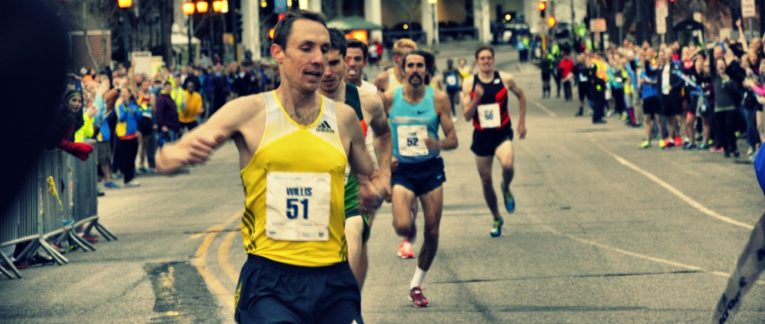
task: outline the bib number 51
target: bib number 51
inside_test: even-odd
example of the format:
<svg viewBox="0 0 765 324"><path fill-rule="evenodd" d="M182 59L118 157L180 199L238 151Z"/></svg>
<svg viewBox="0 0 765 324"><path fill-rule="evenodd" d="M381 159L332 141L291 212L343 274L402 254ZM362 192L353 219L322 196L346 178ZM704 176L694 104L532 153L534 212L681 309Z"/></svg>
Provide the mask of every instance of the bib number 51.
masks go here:
<svg viewBox="0 0 765 324"><path fill-rule="evenodd" d="M308 219L309 213L309 203L308 199L287 198L286 203L286 215L288 219L296 219L300 217L301 213L301 204L302 206L302 215L303 219Z"/></svg>

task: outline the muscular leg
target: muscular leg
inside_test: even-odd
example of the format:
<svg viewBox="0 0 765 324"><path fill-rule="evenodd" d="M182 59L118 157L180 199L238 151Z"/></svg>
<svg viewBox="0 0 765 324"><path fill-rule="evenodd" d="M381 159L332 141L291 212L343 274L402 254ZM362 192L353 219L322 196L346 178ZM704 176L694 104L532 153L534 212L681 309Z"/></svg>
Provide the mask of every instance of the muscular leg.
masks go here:
<svg viewBox="0 0 765 324"><path fill-rule="evenodd" d="M424 219L425 223L424 240L420 253L418 261L418 267L424 271L428 271L437 253L438 248L439 230L440 222L442 214L443 200L443 187L439 187L419 197L423 207Z"/></svg>
<svg viewBox="0 0 765 324"><path fill-rule="evenodd" d="M364 226L362 216L355 216L346 219L345 224L345 233L347 244L348 262L353 273L358 283L360 288L362 287L365 275L364 265L362 264L363 252L363 230Z"/></svg>
<svg viewBox="0 0 765 324"><path fill-rule="evenodd" d="M414 236L413 232L414 222L411 213L411 207L415 197L413 192L406 188L400 185L394 185L392 192L392 202L393 226L399 236L408 238Z"/></svg>
<svg viewBox="0 0 765 324"><path fill-rule="evenodd" d="M497 203L497 197L493 187L492 172L493 156L476 156L475 158L478 171L481 181L483 190L483 194L487 205L491 212L494 220L498 220L500 216Z"/></svg>
<svg viewBox="0 0 765 324"><path fill-rule="evenodd" d="M503 180L501 185L502 190L504 191L508 190L514 176L514 149L511 140L506 140L495 150L495 155L499 161L502 168L502 176Z"/></svg>

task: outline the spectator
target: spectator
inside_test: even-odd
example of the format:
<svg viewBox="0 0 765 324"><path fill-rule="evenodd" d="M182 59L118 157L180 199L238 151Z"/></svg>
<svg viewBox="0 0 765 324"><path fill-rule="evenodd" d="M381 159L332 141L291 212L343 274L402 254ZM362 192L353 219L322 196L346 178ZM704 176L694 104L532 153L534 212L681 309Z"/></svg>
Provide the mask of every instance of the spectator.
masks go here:
<svg viewBox="0 0 765 324"><path fill-rule="evenodd" d="M561 75L560 76L562 84L563 84L565 100L570 102L572 99L572 90L573 76L572 72L574 67L574 63L570 56L568 52L565 52L558 65L558 69Z"/></svg>
<svg viewBox="0 0 765 324"><path fill-rule="evenodd" d="M109 124L109 119L114 119L114 107L119 91L115 89L108 90L109 86L108 79L101 82L96 92L95 104L96 112L93 123L96 127L95 131L96 147L99 169L102 175L103 186L110 189L115 189L120 188L118 184L111 180L112 147L111 141L113 130Z"/></svg>
<svg viewBox="0 0 765 324"><path fill-rule="evenodd" d="M161 93L156 99L155 103L156 111L156 121L157 127L160 132L158 145L161 147L166 143L174 142L178 138L178 134L180 130L180 125L178 117L178 109L175 101L171 98L170 94L173 88L172 84L168 81L164 83Z"/></svg>
<svg viewBox="0 0 765 324"><path fill-rule="evenodd" d="M189 131L195 128L198 124L197 119L201 115L203 108L202 106L203 102L200 93L196 91L194 83L190 82L186 84L186 90L184 94L185 100L178 116L181 128L181 131Z"/></svg>
<svg viewBox="0 0 765 324"><path fill-rule="evenodd" d="M141 118L141 112L130 89L126 88L120 90L120 96L116 102L115 110L117 121L115 132L117 139L116 150L114 158L117 165L123 176L123 187L135 187L140 185L139 181L134 180L135 174L135 162L138 151L138 119Z"/></svg>
<svg viewBox="0 0 765 324"><path fill-rule="evenodd" d="M156 137L154 131L153 105L154 97L151 91L148 80L143 80L138 91L137 103L140 110L141 116L138 120L139 148L139 153L138 174L150 174L155 172L156 165L155 161L156 147ZM145 166L148 161L148 168Z"/></svg>
<svg viewBox="0 0 765 324"><path fill-rule="evenodd" d="M720 132L719 136L725 157L728 158L732 155L738 158L739 154L737 147L735 132L735 121L734 117L737 112L737 106L740 101L739 89L737 83L730 77L726 71L726 65L724 59L718 59L716 63L717 74L713 79L713 84L715 96L715 118Z"/></svg>

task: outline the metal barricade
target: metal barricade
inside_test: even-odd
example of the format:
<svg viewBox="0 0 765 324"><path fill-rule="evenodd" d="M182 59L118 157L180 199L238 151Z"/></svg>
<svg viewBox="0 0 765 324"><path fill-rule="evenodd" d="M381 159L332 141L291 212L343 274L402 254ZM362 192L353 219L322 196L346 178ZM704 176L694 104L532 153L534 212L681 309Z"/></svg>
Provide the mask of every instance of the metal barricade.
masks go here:
<svg viewBox="0 0 765 324"><path fill-rule="evenodd" d="M98 160L97 151L93 151L89 159L84 162L71 157L72 162L73 178L74 182L73 186L74 190L73 198L73 212L74 226L86 226L83 233L87 235L94 229L102 235L106 240L110 241L117 240L117 237L102 225L99 221L97 202L98 193L97 180L97 176ZM77 237L75 239L95 250L93 246L88 244L88 242Z"/></svg>
<svg viewBox="0 0 765 324"><path fill-rule="evenodd" d="M40 237L37 229L38 209L38 201L37 184L38 180L36 167L30 171L21 184L15 198L0 219L0 247L13 246L17 244L36 240ZM19 271L14 265L10 257L0 250L0 257L7 265L7 269L0 266L0 272L10 279L17 278L21 278Z"/></svg>
<svg viewBox="0 0 765 324"><path fill-rule="evenodd" d="M96 174L97 158L94 153L87 161L80 161L60 149L42 152L35 168L33 168L20 187L16 197L0 220L0 248L25 243L23 250L16 255L20 260L35 253L41 248L60 265L69 262L48 240L55 237L54 245L59 245L63 242L71 242L85 251L95 251L94 247L76 233L76 228L84 228L83 233L88 234L94 228L109 241L118 239L98 222ZM6 267L0 265L0 273L11 279L22 277L9 256L0 251L0 260Z"/></svg>
<svg viewBox="0 0 765 324"><path fill-rule="evenodd" d="M73 181L74 179L73 192L73 218L75 223L91 218L97 215L97 196L98 192L97 185L97 159L94 153L87 161L81 161L77 159L72 159Z"/></svg>
<svg viewBox="0 0 765 324"><path fill-rule="evenodd" d="M71 220L70 213L69 175L68 170L69 160L65 153L59 150L43 152L39 160L38 168L38 172L41 176L42 200L41 210L42 220L40 233L52 233L63 228L64 222Z"/></svg>

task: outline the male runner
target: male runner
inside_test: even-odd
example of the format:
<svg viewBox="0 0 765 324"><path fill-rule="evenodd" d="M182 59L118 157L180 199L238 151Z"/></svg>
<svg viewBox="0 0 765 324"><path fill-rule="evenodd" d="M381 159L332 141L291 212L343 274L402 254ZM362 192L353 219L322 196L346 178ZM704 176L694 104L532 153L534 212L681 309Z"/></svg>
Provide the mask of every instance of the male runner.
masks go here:
<svg viewBox="0 0 765 324"><path fill-rule="evenodd" d="M393 58L394 62L393 66L380 73L375 81L376 86L381 95L401 87L404 78L403 73L402 58L412 51L417 49L416 43L410 39L406 38L402 38L395 42L393 48ZM400 243L397 252L398 256L405 259L414 259L413 243L416 235L416 230L412 230L410 235L405 236ZM415 219L418 210L417 203L414 199L410 211L412 219Z"/></svg>
<svg viewBox="0 0 765 324"><path fill-rule="evenodd" d="M410 237L415 230L410 208L416 197L420 199L425 219L424 242L419 255L418 264L410 284L409 297L416 307L427 307L429 302L422 292L422 285L426 273L434 260L438 246L439 228L443 204L443 191L442 184L446 181L443 161L440 156L440 150L451 150L459 146L455 129L451 119L449 98L444 93L427 86L434 61L433 55L424 51L416 50L402 57L401 62L405 81L402 86L385 93L384 101L392 129L393 155L397 162L393 167L391 181L393 186L392 193L393 225L398 235ZM439 140L438 133L439 125L446 136L443 140Z"/></svg>
<svg viewBox="0 0 765 324"><path fill-rule="evenodd" d="M346 72L344 63L346 54L346 42L343 33L335 29L330 29L330 47L327 56L327 64L324 69L319 89L319 93L338 102L344 102L355 110L357 119L361 126L363 133L367 132L367 124L375 131L374 150L381 164L380 171L380 181L387 184L382 195L386 195L390 190L390 157L391 153L390 130L381 99L376 92L362 92L354 85L344 82L343 77ZM346 178L345 191L345 231L348 248L348 261L360 287L363 287L368 263L366 248L366 243L369 238L372 220L374 213L361 214L358 201L359 187L355 176L351 174Z"/></svg>
<svg viewBox="0 0 765 324"><path fill-rule="evenodd" d="M344 226L344 171L349 162L358 176L362 209L373 209L378 205L379 197L369 179L375 170L366 151L358 121L352 109L316 93L322 74L329 45L329 36L323 16L318 13L300 10L288 12L277 25L271 55L280 67L281 85L274 91L257 95L241 97L225 105L205 123L187 134L176 144L165 147L159 155L158 166L162 172L172 172L188 164L198 164L207 161L215 148L228 138L233 138L239 151L242 182L245 194L245 211L242 221L243 242L248 258L243 267L236 293L236 321L244 323L283 322L362 323L358 285L346 261Z"/></svg>
<svg viewBox="0 0 765 324"><path fill-rule="evenodd" d="M504 219L500 215L497 205L497 200L492 181L492 164L495 157L499 160L502 170L502 179L501 188L503 195L505 207L508 213L513 213L516 207L515 200L510 190L510 186L514 173L513 129L508 108L508 89L519 99L519 113L518 130L520 139L524 139L526 134L525 120L526 114L526 98L521 88L517 86L511 75L502 71L494 70L494 51L492 47L482 46L474 53L479 71L473 78L467 78L463 84L463 101L464 117L469 122L472 118L474 129L471 150L474 154L479 175L481 179L485 201L491 212L494 220L490 236L495 237L501 236Z"/></svg>
<svg viewBox="0 0 765 324"><path fill-rule="evenodd" d="M369 51L367 45L360 41L353 39L347 40L347 46L345 58L345 78L346 82L351 83L366 92L377 93L378 89L375 85L363 79L363 70L367 65Z"/></svg>
<svg viewBox="0 0 765 324"><path fill-rule="evenodd" d="M410 39L406 38L402 38L395 42L393 48L393 66L385 70L378 75L375 81L375 84L380 92L385 93L387 90L396 88L402 84L404 75L401 61L404 56L412 51L417 49L416 43Z"/></svg>

